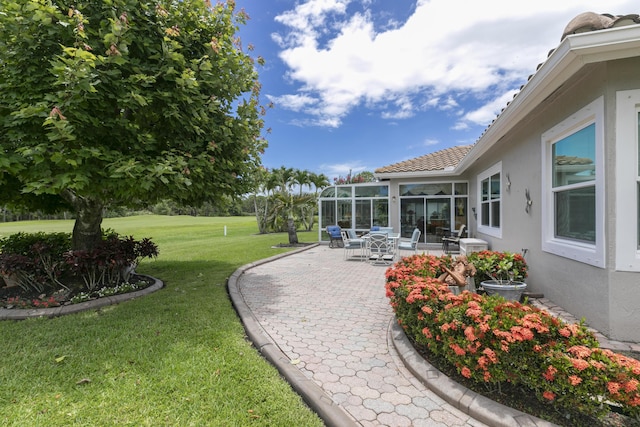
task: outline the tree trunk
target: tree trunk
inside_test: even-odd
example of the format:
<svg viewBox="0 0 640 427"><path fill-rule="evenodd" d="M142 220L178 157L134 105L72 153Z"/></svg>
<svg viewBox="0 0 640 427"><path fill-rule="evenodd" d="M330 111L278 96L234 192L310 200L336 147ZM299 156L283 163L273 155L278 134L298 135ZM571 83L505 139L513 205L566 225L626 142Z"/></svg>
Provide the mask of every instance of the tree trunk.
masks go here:
<svg viewBox="0 0 640 427"><path fill-rule="evenodd" d="M258 208L257 197L254 193L254 209L259 230L259 234L265 234L267 231L266 227L267 221L267 199L265 202L264 210Z"/></svg>
<svg viewBox="0 0 640 427"><path fill-rule="evenodd" d="M104 204L100 201L95 199L78 196L70 191L65 191L62 195L74 208L76 216L72 237L72 250L91 250L102 240L102 232L101 227Z"/></svg>
<svg viewBox="0 0 640 427"><path fill-rule="evenodd" d="M287 221L287 227L289 240L289 244L293 245L294 244L298 244L298 238L294 219L290 216Z"/></svg>

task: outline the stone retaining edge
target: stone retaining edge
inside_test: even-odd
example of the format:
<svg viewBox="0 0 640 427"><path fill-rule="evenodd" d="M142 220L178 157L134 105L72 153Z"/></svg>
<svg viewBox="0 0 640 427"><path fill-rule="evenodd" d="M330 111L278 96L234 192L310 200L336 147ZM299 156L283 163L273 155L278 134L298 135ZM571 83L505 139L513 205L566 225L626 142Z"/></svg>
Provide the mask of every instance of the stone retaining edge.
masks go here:
<svg viewBox="0 0 640 427"><path fill-rule="evenodd" d="M416 351L403 330L398 324L394 315L388 329L388 338L393 344L406 368L414 374L418 380L443 399L453 406L475 419L491 426L500 427L520 427L525 426L548 427L558 427L557 425L501 404L470 390L449 378L429 363Z"/></svg>
<svg viewBox="0 0 640 427"><path fill-rule="evenodd" d="M33 308L27 309L12 309L0 308L0 320L25 320L29 318L46 317L50 318L91 310L110 305L113 305L149 294L161 289L164 285L163 281L151 276L139 274L142 276L153 279L154 283L146 288L133 292L105 297L76 304L72 304L63 306L37 309Z"/></svg>

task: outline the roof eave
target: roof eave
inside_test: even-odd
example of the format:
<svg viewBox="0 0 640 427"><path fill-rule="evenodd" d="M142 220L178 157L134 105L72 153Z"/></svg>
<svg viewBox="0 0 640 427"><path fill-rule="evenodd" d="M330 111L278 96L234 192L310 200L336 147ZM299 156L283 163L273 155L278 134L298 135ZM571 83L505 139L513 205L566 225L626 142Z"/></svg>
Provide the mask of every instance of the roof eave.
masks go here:
<svg viewBox="0 0 640 427"><path fill-rule="evenodd" d="M633 25L567 36L547 59L517 95L487 129L474 146L455 168L455 173L461 174L483 154L537 107L541 103L580 69L587 64L631 57L640 56L640 25Z"/></svg>
<svg viewBox="0 0 640 427"><path fill-rule="evenodd" d="M451 169L444 170L424 171L402 172L386 172L374 173L375 177L381 180L390 179L421 178L428 177L454 176L458 175L454 167Z"/></svg>

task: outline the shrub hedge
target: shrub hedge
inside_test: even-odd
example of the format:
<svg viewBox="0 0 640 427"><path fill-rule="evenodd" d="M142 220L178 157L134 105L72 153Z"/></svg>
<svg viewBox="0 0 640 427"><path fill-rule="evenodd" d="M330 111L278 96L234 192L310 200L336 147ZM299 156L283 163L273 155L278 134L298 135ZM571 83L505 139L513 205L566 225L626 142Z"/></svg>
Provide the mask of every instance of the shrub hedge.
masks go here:
<svg viewBox="0 0 640 427"><path fill-rule="evenodd" d="M479 383L498 385L506 382L521 386L532 391L538 399L569 412L601 417L610 411L609 403L622 406L626 413L637 418L640 414L640 361L598 347L598 341L583 324L568 324L554 317L547 312L519 302L507 301L498 296L486 296L468 292L455 295L437 278L443 271L441 266L450 264L450 257L438 257L431 255L415 255L403 259L386 271L386 291L399 323L410 337L453 365L461 375Z"/></svg>
<svg viewBox="0 0 640 427"><path fill-rule="evenodd" d="M100 243L92 251L71 251L71 233L19 233L0 239L0 274L15 281L26 292L39 294L61 289L94 291L105 286L115 286L127 281L131 272L143 257L156 257L158 253L157 245L147 238L138 241L130 237L123 238L111 230L106 230Z"/></svg>

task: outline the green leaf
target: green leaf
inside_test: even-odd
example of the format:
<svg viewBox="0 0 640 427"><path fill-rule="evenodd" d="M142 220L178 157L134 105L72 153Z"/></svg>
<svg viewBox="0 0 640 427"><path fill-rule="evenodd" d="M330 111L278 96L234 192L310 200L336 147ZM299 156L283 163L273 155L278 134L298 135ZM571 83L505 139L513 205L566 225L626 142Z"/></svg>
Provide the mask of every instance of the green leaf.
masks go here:
<svg viewBox="0 0 640 427"><path fill-rule="evenodd" d="M11 191L12 205L34 207L32 194L58 194L69 189L81 192L84 197L127 204L134 196L139 203L154 202L160 198L172 197L181 203L197 204L210 199L241 194L247 190L243 180L227 178L231 170L248 177L259 170L260 163L259 150L265 147L260 135L263 124L257 99L260 94L248 92L259 81L250 58L233 44L240 21L230 5L222 3L211 9L203 1L162 2L168 16L156 15L157 0L115 1L105 7L105 2L74 2L73 7L79 11L69 16L70 3L37 1L21 2L0 0L0 87L3 102L0 106L0 149L7 154L0 159L4 182L10 179L17 191ZM180 37L165 37L165 28L175 25L180 31ZM214 56L209 41L216 37L221 48ZM216 140L215 162L210 162L209 144Z"/></svg>

